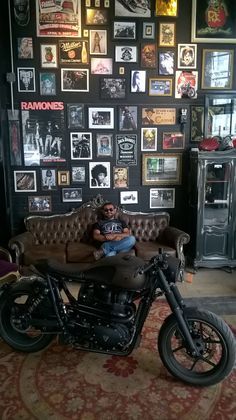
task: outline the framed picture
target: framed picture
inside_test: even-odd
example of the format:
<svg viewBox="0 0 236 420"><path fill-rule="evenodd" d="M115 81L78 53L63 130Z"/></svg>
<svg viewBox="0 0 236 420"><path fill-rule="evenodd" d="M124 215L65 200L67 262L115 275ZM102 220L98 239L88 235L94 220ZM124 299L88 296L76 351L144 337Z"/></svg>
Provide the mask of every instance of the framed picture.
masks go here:
<svg viewBox="0 0 236 420"><path fill-rule="evenodd" d="M151 2L149 1L141 1L143 2L137 1L139 2L135 1L129 2L131 1L125 1L115 0L115 16L124 17L139 17L150 18L151 16ZM138 7L139 3L140 3L141 7Z"/></svg>
<svg viewBox="0 0 236 420"><path fill-rule="evenodd" d="M158 16L168 16L177 17L178 4L178 0L167 0L169 1L163 0L155 0L155 15Z"/></svg>
<svg viewBox="0 0 236 420"><path fill-rule="evenodd" d="M36 177L36 171L21 170L21 171L16 170L15 172L14 170L14 182L15 192L36 192L37 190Z"/></svg>
<svg viewBox="0 0 236 420"><path fill-rule="evenodd" d="M62 201L65 202L82 202L82 188L62 188Z"/></svg>
<svg viewBox="0 0 236 420"><path fill-rule="evenodd" d="M17 45L18 59L32 59L34 58L33 53L33 41L32 37L20 37L22 38L17 38Z"/></svg>
<svg viewBox="0 0 236 420"><path fill-rule="evenodd" d="M114 188L128 188L128 167L119 167L115 166L114 168L113 166L113 184Z"/></svg>
<svg viewBox="0 0 236 420"><path fill-rule="evenodd" d="M173 188L151 188L150 191L150 208L174 208L175 206L175 189Z"/></svg>
<svg viewBox="0 0 236 420"><path fill-rule="evenodd" d="M58 171L58 185L61 186L65 186L70 185L70 172L68 171Z"/></svg>
<svg viewBox="0 0 236 420"><path fill-rule="evenodd" d="M183 69L192 69L196 68L197 64L197 44L178 44L178 68Z"/></svg>
<svg viewBox="0 0 236 420"><path fill-rule="evenodd" d="M92 29L94 30L90 30L90 37L89 35L90 43L90 55L106 55L107 53L107 30L100 29L96 30Z"/></svg>
<svg viewBox="0 0 236 420"><path fill-rule="evenodd" d="M49 96L57 95L56 94L56 74L51 72L44 73L44 72L39 74L40 88L40 95Z"/></svg>
<svg viewBox="0 0 236 420"><path fill-rule="evenodd" d="M46 169L41 169L41 186L42 190L55 190L57 189L56 170L57 169L48 168Z"/></svg>
<svg viewBox="0 0 236 420"><path fill-rule="evenodd" d="M184 98L195 99L197 98L198 80L198 71L184 70L182 71L176 71L175 80L175 98Z"/></svg>
<svg viewBox="0 0 236 420"><path fill-rule="evenodd" d="M146 44L141 44L141 67L148 68L156 68L157 64L157 60L156 45L155 43L144 43Z"/></svg>
<svg viewBox="0 0 236 420"><path fill-rule="evenodd" d="M120 204L138 204L138 191L121 191L120 194Z"/></svg>
<svg viewBox="0 0 236 420"><path fill-rule="evenodd" d="M130 89L132 93L145 93L146 91L146 71L144 70L132 70L131 73L131 89Z"/></svg>
<svg viewBox="0 0 236 420"><path fill-rule="evenodd" d="M105 77L100 79L100 95L101 99L124 99L126 96L126 79L124 78L109 78Z"/></svg>
<svg viewBox="0 0 236 420"><path fill-rule="evenodd" d="M163 135L163 141L162 146L163 150L180 149L184 149L185 141L185 137L184 133L178 132L164 132Z"/></svg>
<svg viewBox="0 0 236 420"><path fill-rule="evenodd" d="M88 132L73 132L71 133L70 134L71 154L71 159L74 160L87 160L92 159L92 134Z"/></svg>
<svg viewBox="0 0 236 420"><path fill-rule="evenodd" d="M152 154L143 154L142 169L142 185L165 184L180 184L181 182L182 158L182 154L163 154L154 153Z"/></svg>
<svg viewBox="0 0 236 420"><path fill-rule="evenodd" d="M110 108L90 107L88 109L88 125L90 129L114 129L114 108Z"/></svg>
<svg viewBox="0 0 236 420"><path fill-rule="evenodd" d="M121 135L116 135L116 165L129 166L133 165L137 165L137 135L131 134L125 134Z"/></svg>
<svg viewBox="0 0 236 420"><path fill-rule="evenodd" d="M124 46L120 46L118 45L116 46L115 47L115 61L118 62L128 63L129 62L137 62L137 46L128 45Z"/></svg>
<svg viewBox="0 0 236 420"><path fill-rule="evenodd" d="M57 46L56 44L41 44L40 47L41 67L44 68L56 68L58 67Z"/></svg>
<svg viewBox="0 0 236 420"><path fill-rule="evenodd" d="M52 203L51 196L28 196L28 210L30 213L45 212L51 212L52 210Z"/></svg>
<svg viewBox="0 0 236 420"><path fill-rule="evenodd" d="M35 68L29 67L19 67L21 68L17 68L17 76L18 88L18 92L26 92L24 93L30 92L34 92L36 91L35 80Z"/></svg>
<svg viewBox="0 0 236 420"><path fill-rule="evenodd" d="M173 51L160 51L158 54L158 71L159 75L174 75L175 59L175 52Z"/></svg>
<svg viewBox="0 0 236 420"><path fill-rule="evenodd" d="M111 157L113 154L113 134L109 133L98 133L100 134L96 134L96 141L97 153L97 157Z"/></svg>
<svg viewBox="0 0 236 420"><path fill-rule="evenodd" d="M190 111L191 116L190 121L191 121L190 140L193 142L199 142L203 139L204 133L204 106L191 106Z"/></svg>
<svg viewBox="0 0 236 420"><path fill-rule="evenodd" d="M92 188L110 188L110 162L89 162L89 187Z"/></svg>
<svg viewBox="0 0 236 420"><path fill-rule="evenodd" d="M145 125L175 125L176 123L176 108L153 108L147 107L149 108L142 108L142 124Z"/></svg>
<svg viewBox="0 0 236 420"><path fill-rule="evenodd" d="M135 40L136 38L136 23L132 21L131 22L127 21L114 21L113 24L113 38L115 39L128 40L126 39Z"/></svg>
<svg viewBox="0 0 236 420"><path fill-rule="evenodd" d="M132 131L137 130L137 106L130 106L124 105L126 106L120 106L119 109L119 130L122 131Z"/></svg>
<svg viewBox="0 0 236 420"><path fill-rule="evenodd" d="M143 39L154 39L155 37L155 23L151 22L143 22Z"/></svg>
<svg viewBox="0 0 236 420"><path fill-rule="evenodd" d="M122 66L120 66L118 71L119 75L124 75L125 73L125 68Z"/></svg>
<svg viewBox="0 0 236 420"><path fill-rule="evenodd" d="M159 46L162 47L174 47L175 45L176 30L176 26L175 22L163 22L159 24Z"/></svg>
<svg viewBox="0 0 236 420"><path fill-rule="evenodd" d="M59 60L60 64L88 64L89 62L89 45L88 40L78 40L78 39L71 41L73 40L59 40Z"/></svg>
<svg viewBox="0 0 236 420"><path fill-rule="evenodd" d="M172 79L168 78L150 78L149 81L149 95L152 96L172 96Z"/></svg>
<svg viewBox="0 0 236 420"><path fill-rule="evenodd" d="M82 128L84 128L85 124L84 118L85 120L84 111L84 105L79 103L70 103L68 104L67 105L67 125L69 129Z"/></svg>
<svg viewBox="0 0 236 420"><path fill-rule="evenodd" d="M108 10L104 9L91 8L87 8L86 11L86 25L94 25L92 26L101 25L107 25L108 23Z"/></svg>
<svg viewBox="0 0 236 420"><path fill-rule="evenodd" d="M73 183L85 183L85 166L72 166L71 171L72 184Z"/></svg>
<svg viewBox="0 0 236 420"><path fill-rule="evenodd" d="M12 110L8 109L7 112L8 122L9 144L9 148L10 162L11 166L22 166L22 142L20 126L20 120L19 122L20 115L19 110L14 109L12 113ZM1 156L1 151L0 154Z"/></svg>
<svg viewBox="0 0 236 420"><path fill-rule="evenodd" d="M221 89L225 90L228 89L232 89L233 75L234 49L227 50L203 49L202 72L202 83L201 85L202 89Z"/></svg>
<svg viewBox="0 0 236 420"><path fill-rule="evenodd" d="M112 58L96 57L91 57L91 74L97 74L102 75L106 74L106 75L114 73L113 72L113 62Z"/></svg>
<svg viewBox="0 0 236 420"><path fill-rule="evenodd" d="M62 68L61 71L61 89L62 91L75 92L88 92L89 90L89 70L87 69L82 69Z"/></svg>
<svg viewBox="0 0 236 420"><path fill-rule="evenodd" d="M151 151L149 150L156 151L157 149L157 128L141 128L141 151Z"/></svg>
<svg viewBox="0 0 236 420"><path fill-rule="evenodd" d="M230 43L236 43L236 25L235 2L234 0L215 1L203 0L192 0L192 15L191 38L191 42L204 43L221 43L225 44Z"/></svg>

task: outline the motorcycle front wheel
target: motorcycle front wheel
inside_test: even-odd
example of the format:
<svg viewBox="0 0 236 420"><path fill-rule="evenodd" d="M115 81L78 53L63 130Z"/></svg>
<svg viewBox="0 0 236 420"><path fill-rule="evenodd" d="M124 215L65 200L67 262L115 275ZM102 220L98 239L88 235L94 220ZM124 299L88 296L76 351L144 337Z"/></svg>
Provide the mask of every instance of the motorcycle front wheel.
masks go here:
<svg viewBox="0 0 236 420"><path fill-rule="evenodd" d="M204 311L193 308L186 308L184 311L185 318L188 324L190 333L193 340L200 353L198 357L191 356L187 350L185 342L180 332L177 320L174 314L169 315L164 322L160 330L158 338L158 348L161 359L164 365L171 374L177 378L189 384L200 386L209 386L218 383L228 376L234 366L236 354L235 353L235 339L228 325L220 318L214 314L208 311Z"/></svg>
<svg viewBox="0 0 236 420"><path fill-rule="evenodd" d="M14 284L11 288L2 294L0 300L0 335L5 342L13 348L19 351L28 352L36 352L41 350L49 345L54 337L54 334L45 334L31 324L31 316L28 312L28 303L31 298L33 292L32 287L32 282L23 281Z"/></svg>

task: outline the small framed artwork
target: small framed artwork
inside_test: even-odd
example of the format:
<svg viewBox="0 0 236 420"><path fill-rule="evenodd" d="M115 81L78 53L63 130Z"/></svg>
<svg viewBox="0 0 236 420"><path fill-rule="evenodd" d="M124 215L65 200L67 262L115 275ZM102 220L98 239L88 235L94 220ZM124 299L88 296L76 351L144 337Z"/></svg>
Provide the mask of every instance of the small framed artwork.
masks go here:
<svg viewBox="0 0 236 420"><path fill-rule="evenodd" d="M41 169L41 186L42 190L56 190L57 188L56 173L56 169L48 168L46 169Z"/></svg>
<svg viewBox="0 0 236 420"><path fill-rule="evenodd" d="M73 166L71 170L71 174L72 182L75 183L85 183L85 166Z"/></svg>
<svg viewBox="0 0 236 420"><path fill-rule="evenodd" d="M172 96L172 79L168 78L150 78L149 81L149 95L152 96Z"/></svg>
<svg viewBox="0 0 236 420"><path fill-rule="evenodd" d="M150 191L150 208L174 208L175 206L175 189L173 188L151 188Z"/></svg>
<svg viewBox="0 0 236 420"><path fill-rule="evenodd" d="M131 89L130 89L132 93L145 93L146 91L146 70L132 70L131 73Z"/></svg>
<svg viewBox="0 0 236 420"><path fill-rule="evenodd" d="M36 192L37 190L36 177L36 171L31 171L23 170L21 171L14 171L14 182L15 192Z"/></svg>
<svg viewBox="0 0 236 420"><path fill-rule="evenodd" d="M82 188L62 188L62 201L65 202L81 202L82 200Z"/></svg>
<svg viewBox="0 0 236 420"><path fill-rule="evenodd" d="M138 191L121 191L120 194L120 204L138 204Z"/></svg>
<svg viewBox="0 0 236 420"><path fill-rule="evenodd" d="M94 0L94 3L95 7L100 7L100 0Z"/></svg>
<svg viewBox="0 0 236 420"><path fill-rule="evenodd" d="M60 64L88 64L89 62L89 45L88 40L77 40L71 41L67 39L68 40L59 40L59 60Z"/></svg>
<svg viewBox="0 0 236 420"><path fill-rule="evenodd" d="M150 154L143 154L142 169L142 185L165 184L181 184L182 159L182 154L168 154L160 153L162 154L155 153Z"/></svg>
<svg viewBox="0 0 236 420"><path fill-rule="evenodd" d="M126 96L126 79L124 78L107 78L105 77L100 79L100 95L101 99L124 99Z"/></svg>
<svg viewBox="0 0 236 420"><path fill-rule="evenodd" d="M42 44L40 45L41 63L41 67L44 68L57 68L58 66L57 47L57 45L55 44Z"/></svg>
<svg viewBox="0 0 236 420"><path fill-rule="evenodd" d="M161 22L159 26L159 46L162 47L173 47L175 46L176 30L176 26L175 22Z"/></svg>
<svg viewBox="0 0 236 420"><path fill-rule="evenodd" d="M197 62L197 44L178 44L178 68L183 69L192 69L196 68Z"/></svg>
<svg viewBox="0 0 236 420"><path fill-rule="evenodd" d="M51 196L28 196L28 210L30 213L45 212L51 212L52 210L52 203Z"/></svg>
<svg viewBox="0 0 236 420"><path fill-rule="evenodd" d="M174 75L175 59L175 52L173 51L160 51L158 54L158 71L159 75Z"/></svg>
<svg viewBox="0 0 236 420"><path fill-rule="evenodd" d="M83 29L83 36L84 38L88 38L89 34L89 30L87 29Z"/></svg>
<svg viewBox="0 0 236 420"><path fill-rule="evenodd" d="M123 67L119 67L119 75L124 75L125 73L125 68Z"/></svg>
<svg viewBox="0 0 236 420"><path fill-rule="evenodd" d="M84 128L85 123L84 118L85 120L84 111L84 106L83 104L75 103L70 103L68 104L67 105L67 124L69 129L82 128Z"/></svg>
<svg viewBox="0 0 236 420"><path fill-rule="evenodd" d="M209 49L203 49L202 72L202 83L201 85L202 89L232 89L233 73L234 51L233 49L225 49L221 50Z"/></svg>
<svg viewBox="0 0 236 420"><path fill-rule="evenodd" d="M141 128L141 151L156 151L157 149L157 128Z"/></svg>
<svg viewBox="0 0 236 420"><path fill-rule="evenodd" d="M152 43L144 43L146 44L141 44L141 67L148 68L156 68L157 64L157 57L156 48L156 44Z"/></svg>
<svg viewBox="0 0 236 420"><path fill-rule="evenodd" d="M35 68L23 67L19 67L21 68L17 68L17 76L18 88L18 92L26 92L24 93L30 92L34 92L36 91L35 80Z"/></svg>
<svg viewBox="0 0 236 420"><path fill-rule="evenodd" d="M90 55L106 55L107 53L107 30L102 30L100 29L96 30L92 29L94 30L90 30L90 37L89 35L90 43Z"/></svg>
<svg viewBox="0 0 236 420"><path fill-rule="evenodd" d="M113 24L113 37L114 39L125 40L129 39L131 40L135 40L136 38L136 23L127 21L126 22L122 21L114 21Z"/></svg>
<svg viewBox="0 0 236 420"><path fill-rule="evenodd" d="M68 171L58 171L58 185L61 186L65 186L70 185L70 172Z"/></svg>
<svg viewBox="0 0 236 420"><path fill-rule="evenodd" d="M184 70L180 71L176 71L175 80L175 98L186 98L193 99L197 98L198 76L198 71Z"/></svg>
<svg viewBox="0 0 236 420"><path fill-rule="evenodd" d="M108 58L98 57L100 58L95 57L91 57L91 74L106 75L104 74L108 75L113 73L113 60L112 58Z"/></svg>
<svg viewBox="0 0 236 420"><path fill-rule="evenodd" d="M108 11L105 9L87 8L86 11L86 25L94 25L92 26L101 25L107 25L108 23Z"/></svg>
<svg viewBox="0 0 236 420"><path fill-rule="evenodd" d="M110 162L89 162L89 187L92 188L110 188Z"/></svg>
<svg viewBox="0 0 236 420"><path fill-rule="evenodd" d="M61 71L61 89L62 91L73 92L88 92L89 90L89 70L87 69L82 69L62 68Z"/></svg>
<svg viewBox="0 0 236 420"><path fill-rule="evenodd" d="M91 0L85 0L85 5L86 7L90 7L91 5Z"/></svg>
<svg viewBox="0 0 236 420"><path fill-rule="evenodd" d="M56 95L56 74L54 73L48 72L46 73L41 73L39 74L40 86L40 95L51 96Z"/></svg>
<svg viewBox="0 0 236 420"><path fill-rule="evenodd" d="M154 39L155 37L155 23L151 22L143 22L143 39Z"/></svg>
<svg viewBox="0 0 236 420"><path fill-rule="evenodd" d="M128 63L129 62L137 62L137 46L125 45L127 46L115 46L115 61L118 62Z"/></svg>
<svg viewBox="0 0 236 420"><path fill-rule="evenodd" d="M185 141L185 137L184 133L178 132L164 132L163 135L163 141L162 146L163 150L180 149L184 149Z"/></svg>
<svg viewBox="0 0 236 420"><path fill-rule="evenodd" d="M97 153L97 157L111 157L113 154L113 134L109 133L98 133L100 134L96 134L96 141Z"/></svg>
<svg viewBox="0 0 236 420"><path fill-rule="evenodd" d="M89 107L88 110L88 125L90 129L114 129L114 108L111 107L107 108L93 107Z"/></svg>
<svg viewBox="0 0 236 420"><path fill-rule="evenodd" d="M33 53L33 41L32 37L23 37L21 38L17 38L17 45L18 59L32 59L34 58Z"/></svg>
<svg viewBox="0 0 236 420"><path fill-rule="evenodd" d="M117 167L113 167L113 184L114 188L128 188L128 167L119 167L115 166Z"/></svg>
<svg viewBox="0 0 236 420"><path fill-rule="evenodd" d="M130 106L124 105L126 106L120 106L119 109L119 130L122 131L132 131L137 130L137 106Z"/></svg>
<svg viewBox="0 0 236 420"><path fill-rule="evenodd" d="M144 0L134 1L131 2L126 0L124 1L116 0L114 1L115 5L115 16L123 17L128 18L126 17L145 18L150 18L151 16L151 3L152 2Z"/></svg>
<svg viewBox="0 0 236 420"><path fill-rule="evenodd" d="M178 5L178 0L167 0L169 1L163 0L155 0L155 15L158 16L168 16L177 17Z"/></svg>
<svg viewBox="0 0 236 420"><path fill-rule="evenodd" d="M72 132L71 134L70 132L71 153L71 159L74 160L87 160L92 159L92 134L88 132Z"/></svg>
<svg viewBox="0 0 236 420"><path fill-rule="evenodd" d="M203 139L204 133L204 106L191 106L191 121L190 140L193 142L199 142Z"/></svg>
<svg viewBox="0 0 236 420"><path fill-rule="evenodd" d="M104 0L104 6L105 8L109 8L110 6L110 0Z"/></svg>

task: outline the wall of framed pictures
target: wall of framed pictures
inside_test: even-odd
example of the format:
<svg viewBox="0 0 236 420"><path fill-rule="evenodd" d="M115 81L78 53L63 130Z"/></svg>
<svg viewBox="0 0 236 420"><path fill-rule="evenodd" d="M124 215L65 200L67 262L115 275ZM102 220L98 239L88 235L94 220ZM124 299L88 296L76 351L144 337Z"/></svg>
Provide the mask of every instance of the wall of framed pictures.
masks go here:
<svg viewBox="0 0 236 420"><path fill-rule="evenodd" d="M91 198L99 192L107 199L136 211L168 211L175 226L188 231L185 216L188 206L187 190L188 150L199 142L203 136L204 98L208 91L232 91L235 86L234 74L236 35L232 0L222 0L220 13L221 19L218 23L212 21L215 11L212 1L158 0L135 1L123 0L75 0L59 1L26 0L25 16L19 14L14 2L11 3L11 16L13 59L16 81L13 85L14 103L11 104L10 92L6 94L7 121L4 125L9 145L5 148L12 235L21 230L24 216L30 213L46 214L66 212ZM187 110L187 124L180 124L181 109ZM214 67L220 63L219 72L215 72ZM6 33L10 28L5 21Z"/></svg>

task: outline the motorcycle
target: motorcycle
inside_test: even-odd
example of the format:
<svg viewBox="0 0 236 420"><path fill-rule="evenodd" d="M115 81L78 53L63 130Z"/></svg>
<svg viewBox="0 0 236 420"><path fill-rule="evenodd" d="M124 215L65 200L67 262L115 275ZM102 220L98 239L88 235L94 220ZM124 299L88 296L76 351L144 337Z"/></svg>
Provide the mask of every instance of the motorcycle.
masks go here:
<svg viewBox="0 0 236 420"><path fill-rule="evenodd" d="M0 335L5 342L16 350L26 352L36 352L46 348L56 336L60 344L69 344L79 350L123 356L130 354L140 343L142 329L154 301L164 294L172 312L164 321L158 334L158 348L160 357L164 365L173 376L189 384L197 386L207 386L216 384L228 376L233 368L236 356L234 336L226 323L218 316L208 311L186 306L176 283L180 273L180 260L161 252L145 264L142 259L126 254L104 258L94 263L86 270L78 272L76 265L72 268L58 262L42 261L33 267L32 275L23 277L18 281L5 283L0 290ZM78 292L76 296L70 289L70 282L78 283Z"/></svg>

